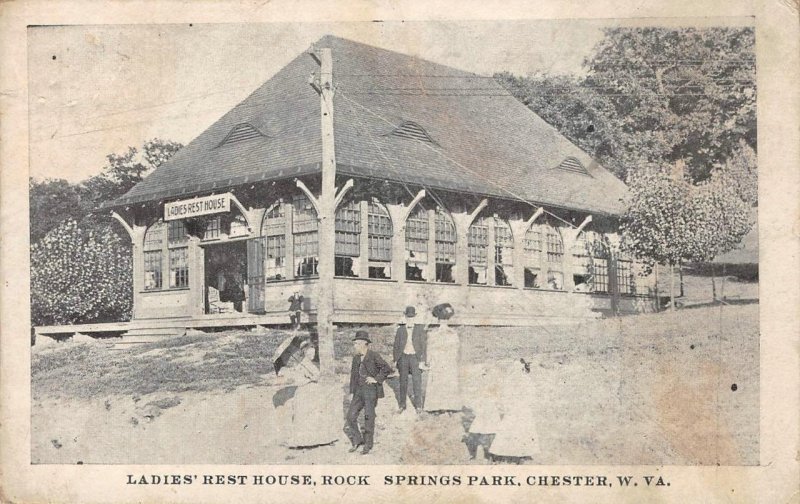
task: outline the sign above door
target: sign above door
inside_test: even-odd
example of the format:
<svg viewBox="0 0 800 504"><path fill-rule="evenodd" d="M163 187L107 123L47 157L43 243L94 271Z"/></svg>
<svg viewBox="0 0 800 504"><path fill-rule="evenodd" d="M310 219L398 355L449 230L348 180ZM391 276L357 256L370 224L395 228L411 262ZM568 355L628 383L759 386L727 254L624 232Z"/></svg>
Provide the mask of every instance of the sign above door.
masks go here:
<svg viewBox="0 0 800 504"><path fill-rule="evenodd" d="M232 195L231 193L220 194L165 203L164 208L164 220L168 221L213 214L230 212Z"/></svg>

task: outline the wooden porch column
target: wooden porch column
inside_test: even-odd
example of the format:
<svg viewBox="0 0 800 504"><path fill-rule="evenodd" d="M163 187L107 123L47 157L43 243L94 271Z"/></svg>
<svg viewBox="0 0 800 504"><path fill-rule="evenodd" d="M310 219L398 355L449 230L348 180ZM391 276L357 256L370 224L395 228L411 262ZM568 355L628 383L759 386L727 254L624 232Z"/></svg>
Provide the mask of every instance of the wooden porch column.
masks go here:
<svg viewBox="0 0 800 504"><path fill-rule="evenodd" d="M405 223L404 219L405 207L402 205L388 205L387 203L386 207L392 221L393 236L391 242L392 249L391 266L392 279L402 284L405 282Z"/></svg>
<svg viewBox="0 0 800 504"><path fill-rule="evenodd" d="M285 254L285 259L286 263L285 270L287 279L295 279L293 231L293 205L291 201L287 202L283 201L278 204L283 206L285 229L285 243L286 247Z"/></svg>
<svg viewBox="0 0 800 504"><path fill-rule="evenodd" d="M429 282L436 282L436 248L435 239L436 211L433 209L428 209L428 224L429 228L428 245L428 260L425 277Z"/></svg>
<svg viewBox="0 0 800 504"><path fill-rule="evenodd" d="M573 250L578 237L585 228L592 220L592 216L587 216L581 224L576 228L564 228L563 233L565 250L564 273L564 289L571 292L575 289L574 276L576 269L575 259L573 254Z"/></svg>
<svg viewBox="0 0 800 504"><path fill-rule="evenodd" d="M135 224L131 218L131 223L114 210L111 215L125 230L131 240L132 248L132 297L131 318L135 319L137 315L136 311L139 304L140 293L144 291L144 255L143 251L144 239L147 227Z"/></svg>
<svg viewBox="0 0 800 504"><path fill-rule="evenodd" d="M577 240L578 232L572 228L562 228L562 236L564 243L564 259L563 264L564 274L563 290L570 292L574 291L575 286L574 281L574 274L576 270L575 263L575 259L573 253L574 246Z"/></svg>
<svg viewBox="0 0 800 504"><path fill-rule="evenodd" d="M518 289L524 288L525 255L524 251L525 237L528 227L525 226L526 223L520 219L514 219L509 222L511 228L514 245L512 257L513 267L512 286Z"/></svg>
<svg viewBox="0 0 800 504"><path fill-rule="evenodd" d="M543 208L539 207L529 219L523 220L519 217L514 219L509 222L512 231L514 243L513 263L514 273L512 283L513 286L520 289L524 288L525 278L525 248L525 239L527 232L535 222L544 212ZM540 285L543 280L542 276L546 274L545 265L542 259L546 252L546 237L542 234L542 252L539 257L539 264L531 264L531 266L535 266L540 269L539 278Z"/></svg>
<svg viewBox="0 0 800 504"><path fill-rule="evenodd" d="M495 268L496 264L496 258L495 256L497 243L496 239L495 220L493 216L491 219L485 219L488 223L487 236L488 247L487 254L487 271L486 286L492 286L497 285Z"/></svg>
<svg viewBox="0 0 800 504"><path fill-rule="evenodd" d="M205 314L205 289L204 252L203 248L199 245L200 239L194 236L190 236L188 241L187 258L189 273L189 301L188 314L193 317Z"/></svg>

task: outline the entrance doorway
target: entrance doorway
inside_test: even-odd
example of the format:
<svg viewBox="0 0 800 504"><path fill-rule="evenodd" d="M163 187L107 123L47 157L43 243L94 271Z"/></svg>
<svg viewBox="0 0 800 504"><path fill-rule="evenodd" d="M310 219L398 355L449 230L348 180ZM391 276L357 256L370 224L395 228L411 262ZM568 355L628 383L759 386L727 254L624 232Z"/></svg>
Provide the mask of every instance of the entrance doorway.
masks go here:
<svg viewBox="0 0 800 504"><path fill-rule="evenodd" d="M209 314L226 313L243 313L247 307L248 288L247 283L248 276L247 262L247 247L245 241L235 241L223 243L204 245L205 253L205 313Z"/></svg>

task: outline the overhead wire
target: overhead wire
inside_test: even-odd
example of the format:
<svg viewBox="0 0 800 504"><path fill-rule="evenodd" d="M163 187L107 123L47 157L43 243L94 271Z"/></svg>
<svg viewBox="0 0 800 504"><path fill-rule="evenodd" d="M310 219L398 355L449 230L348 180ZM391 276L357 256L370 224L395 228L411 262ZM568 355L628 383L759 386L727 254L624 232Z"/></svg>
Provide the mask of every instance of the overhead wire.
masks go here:
<svg viewBox="0 0 800 504"><path fill-rule="evenodd" d="M436 149L431 145L424 142L419 142L429 149L470 173L502 191L507 193L519 201L531 206L536 206L523 197L491 180L491 179L482 175L476 171L465 166L442 151ZM348 97L346 92L340 89L338 92L347 101L361 108L365 111L395 128L397 125L369 108ZM547 210L543 209L545 213L574 228L577 228L574 224Z"/></svg>

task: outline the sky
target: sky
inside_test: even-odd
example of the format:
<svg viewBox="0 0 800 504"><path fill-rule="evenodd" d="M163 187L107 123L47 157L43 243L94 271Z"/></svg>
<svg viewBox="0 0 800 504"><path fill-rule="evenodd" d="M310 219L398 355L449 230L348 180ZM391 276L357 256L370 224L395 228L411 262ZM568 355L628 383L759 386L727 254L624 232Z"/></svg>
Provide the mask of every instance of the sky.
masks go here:
<svg viewBox="0 0 800 504"><path fill-rule="evenodd" d="M602 38L604 26L655 24L681 26L702 24L751 25L752 19L735 18L691 20L661 17L656 24L651 20L556 20L538 21L315 23L48 26L28 28L28 55L30 175L35 178L64 178L74 183L101 172L107 154L123 152L156 137L186 144L323 35L330 34L419 57L483 75L506 71L525 76L538 71L559 74L581 74L583 61Z"/></svg>

